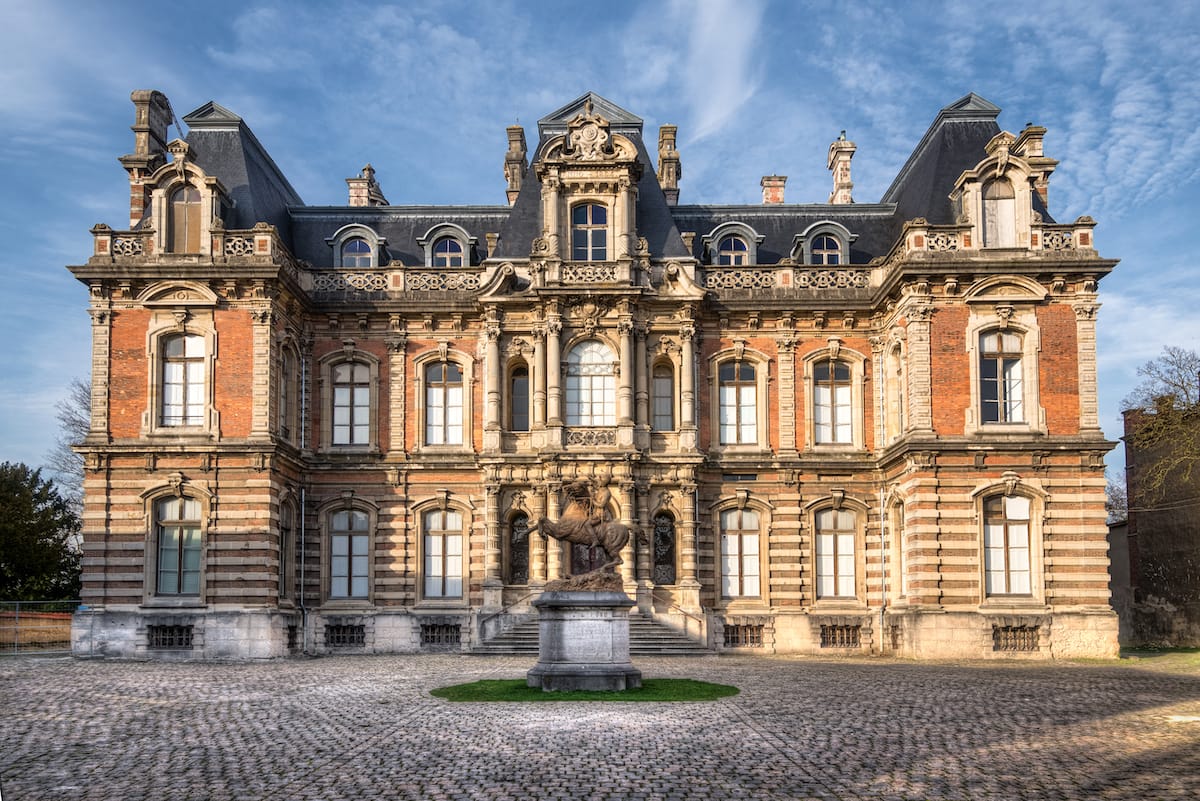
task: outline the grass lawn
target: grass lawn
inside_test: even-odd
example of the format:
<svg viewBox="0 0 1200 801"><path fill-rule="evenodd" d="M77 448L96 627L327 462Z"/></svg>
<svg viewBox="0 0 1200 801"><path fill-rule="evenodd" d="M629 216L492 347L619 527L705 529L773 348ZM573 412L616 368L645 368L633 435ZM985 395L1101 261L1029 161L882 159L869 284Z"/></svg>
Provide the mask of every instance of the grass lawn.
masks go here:
<svg viewBox="0 0 1200 801"><path fill-rule="evenodd" d="M432 696L455 702L547 702L579 701L656 702L707 701L735 695L740 691L736 687L687 679L644 679L641 688L615 692L593 691L550 692L526 686L525 679L507 680L483 680L467 684L444 687L431 691Z"/></svg>

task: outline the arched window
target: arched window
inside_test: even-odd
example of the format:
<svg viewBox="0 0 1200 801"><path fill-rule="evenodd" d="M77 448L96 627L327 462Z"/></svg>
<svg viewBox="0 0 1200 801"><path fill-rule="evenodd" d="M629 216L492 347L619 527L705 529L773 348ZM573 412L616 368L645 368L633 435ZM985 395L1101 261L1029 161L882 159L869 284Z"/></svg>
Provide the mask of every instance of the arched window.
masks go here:
<svg viewBox="0 0 1200 801"><path fill-rule="evenodd" d="M591 203L575 206L571 212L572 259L578 261L603 261L607 259L607 209L603 205Z"/></svg>
<svg viewBox="0 0 1200 801"><path fill-rule="evenodd" d="M424 574L424 597L429 598L461 598L463 593L463 518L461 513L452 509L437 509L423 514Z"/></svg>
<svg viewBox="0 0 1200 801"><path fill-rule="evenodd" d="M464 267L463 246L457 239L447 236L437 240L433 247L433 267Z"/></svg>
<svg viewBox="0 0 1200 801"><path fill-rule="evenodd" d="M170 233L169 240L171 253L198 254L201 249L201 195L198 189L190 185L186 185L175 190L170 197Z"/></svg>
<svg viewBox="0 0 1200 801"><path fill-rule="evenodd" d="M983 189L983 247L1012 247L1016 246L1015 199L1012 184L1005 180L994 180L985 185Z"/></svg>
<svg viewBox="0 0 1200 801"><path fill-rule="evenodd" d="M654 431L671 431L675 430L674 409L674 384L672 367L664 363L655 364L652 379L652 415L651 426Z"/></svg>
<svg viewBox="0 0 1200 801"><path fill-rule="evenodd" d="M342 247L342 256L341 263L343 267L356 268L368 268L372 266L372 248L366 240L361 238L354 238L346 241Z"/></svg>
<svg viewBox="0 0 1200 801"><path fill-rule="evenodd" d="M201 595L202 550L201 545L201 504L196 498L171 496L155 502L154 509L157 549L156 594L162 596Z"/></svg>
<svg viewBox="0 0 1200 801"><path fill-rule="evenodd" d="M286 501L280 505L279 532L279 600L290 600L294 597L295 557L295 510L290 501Z"/></svg>
<svg viewBox="0 0 1200 801"><path fill-rule="evenodd" d="M330 531L329 598L334 599L366 599L369 595L369 515L362 510L341 510L330 515Z"/></svg>
<svg viewBox="0 0 1200 801"><path fill-rule="evenodd" d="M989 331L980 335L980 361L979 365L981 416L982 423L1017 423L1024 422L1022 352L1022 343L1020 334L1009 331Z"/></svg>
<svg viewBox="0 0 1200 801"><path fill-rule="evenodd" d="M522 365L513 368L510 374L509 409L509 430L516 432L525 432L530 430L529 372L526 366Z"/></svg>
<svg viewBox="0 0 1200 801"><path fill-rule="evenodd" d="M758 443L757 424L757 388L756 369L753 364L739 361L729 361L721 364L718 369L719 397L719 437L721 445L738 444L754 444Z"/></svg>
<svg viewBox="0 0 1200 801"><path fill-rule="evenodd" d="M761 593L759 551L760 525L758 513L751 509L731 509L720 512L721 541L721 576L722 598L759 597Z"/></svg>
<svg viewBox="0 0 1200 801"><path fill-rule="evenodd" d="M889 441L899 436L903 430L905 410L905 395L902 354L900 346L896 345L888 351L884 361L886 406L885 429L886 437Z"/></svg>
<svg viewBox="0 0 1200 801"><path fill-rule="evenodd" d="M332 383L332 445L370 445L370 419L371 413L370 394L370 366L364 362L347 361L334 364L331 371Z"/></svg>
<svg viewBox="0 0 1200 801"><path fill-rule="evenodd" d="M461 445L463 441L463 380L461 368L457 363L448 361L431 364L425 369L425 394L426 398L425 421L425 445Z"/></svg>
<svg viewBox="0 0 1200 801"><path fill-rule="evenodd" d="M165 337L162 343L162 397L160 423L165 427L199 426L204 424L204 414L206 397L205 378L205 340L203 336L188 334L178 334Z"/></svg>
<svg viewBox="0 0 1200 801"><path fill-rule="evenodd" d="M529 570L530 552L529 543L528 516L524 514L517 514L511 520L509 526L508 557L507 584L524 585L529 583Z"/></svg>
<svg viewBox="0 0 1200 801"><path fill-rule="evenodd" d="M662 585L676 584L676 537L675 522L672 515L662 511L653 518L653 572L652 579L655 584Z"/></svg>
<svg viewBox="0 0 1200 801"><path fill-rule="evenodd" d="M842 443L853 443L853 409L850 365L842 361L823 360L813 364L814 397L813 401L815 442L819 444Z"/></svg>
<svg viewBox="0 0 1200 801"><path fill-rule="evenodd" d="M718 245L717 265L744 265L749 263L749 250L746 240L738 236L728 236L721 239Z"/></svg>
<svg viewBox="0 0 1200 801"><path fill-rule="evenodd" d="M816 560L817 598L852 598L856 596L855 581L855 559L856 515L850 511L838 509L825 509L816 514Z"/></svg>
<svg viewBox="0 0 1200 801"><path fill-rule="evenodd" d="M984 527L984 551L986 594L990 596L1001 595L1032 595L1030 536L1030 498L1018 495L989 497L983 501Z"/></svg>
<svg viewBox="0 0 1200 801"><path fill-rule="evenodd" d="M589 340L576 345L569 353L567 363L565 412L567 425L578 426L615 426L615 361L611 348L598 340Z"/></svg>
<svg viewBox="0 0 1200 801"><path fill-rule="evenodd" d="M841 244L835 237L827 235L820 235L813 239L811 247L811 264L818 265L837 265L841 263Z"/></svg>

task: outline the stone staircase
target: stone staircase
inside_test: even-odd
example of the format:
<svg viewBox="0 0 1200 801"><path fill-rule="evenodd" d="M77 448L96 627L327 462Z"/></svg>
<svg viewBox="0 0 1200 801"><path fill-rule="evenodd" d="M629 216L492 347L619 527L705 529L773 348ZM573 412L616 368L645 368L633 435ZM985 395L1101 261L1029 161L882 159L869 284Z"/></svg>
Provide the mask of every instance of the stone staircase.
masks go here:
<svg viewBox="0 0 1200 801"><path fill-rule="evenodd" d="M630 656L696 656L713 654L711 650L702 644L675 630L650 618L637 613L630 613ZM473 648L469 653L484 655L538 655L539 620L535 617L512 628Z"/></svg>

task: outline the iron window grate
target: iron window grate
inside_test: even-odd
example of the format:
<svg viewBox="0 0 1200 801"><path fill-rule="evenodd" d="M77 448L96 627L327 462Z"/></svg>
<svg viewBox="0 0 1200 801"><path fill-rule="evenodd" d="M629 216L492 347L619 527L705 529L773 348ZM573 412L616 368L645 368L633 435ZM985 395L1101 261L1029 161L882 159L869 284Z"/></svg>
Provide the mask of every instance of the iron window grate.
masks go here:
<svg viewBox="0 0 1200 801"><path fill-rule="evenodd" d="M426 646L457 646L461 644L461 626L457 624L421 624L421 645Z"/></svg>
<svg viewBox="0 0 1200 801"><path fill-rule="evenodd" d="M364 625L342 624L326 624L325 629L325 643L327 647L335 648L340 647L362 647L365 643L365 629Z"/></svg>
<svg viewBox="0 0 1200 801"><path fill-rule="evenodd" d="M193 648L194 630L193 625L148 625L147 630L147 648L154 650L184 650Z"/></svg>
<svg viewBox="0 0 1200 801"><path fill-rule="evenodd" d="M724 626L724 647L763 647L763 632L764 626L760 624L737 624Z"/></svg>
<svg viewBox="0 0 1200 801"><path fill-rule="evenodd" d="M1040 627L1035 625L1028 625L1024 626L993 626L992 630L993 638L993 650L1006 652L1033 651L1039 650Z"/></svg>
<svg viewBox="0 0 1200 801"><path fill-rule="evenodd" d="M821 625L821 639L820 648L861 648L861 625Z"/></svg>

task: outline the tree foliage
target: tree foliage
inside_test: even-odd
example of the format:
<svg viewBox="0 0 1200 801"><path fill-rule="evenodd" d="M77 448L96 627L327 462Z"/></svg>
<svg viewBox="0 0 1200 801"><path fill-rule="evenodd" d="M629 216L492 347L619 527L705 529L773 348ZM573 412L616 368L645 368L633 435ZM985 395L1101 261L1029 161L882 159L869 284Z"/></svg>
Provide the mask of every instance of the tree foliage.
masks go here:
<svg viewBox="0 0 1200 801"><path fill-rule="evenodd" d="M1169 494L1183 491L1192 484L1197 464L1200 460L1200 355L1193 351L1167 345L1161 355L1137 369L1143 380L1125 399L1128 422L1126 439L1131 455L1130 493L1135 506L1159 505Z"/></svg>
<svg viewBox="0 0 1200 801"><path fill-rule="evenodd" d="M0 463L0 600L58 600L78 597L80 585L80 555L74 544L80 528L80 520L69 501L60 494L52 481L43 479L40 472L20 463Z"/></svg>

